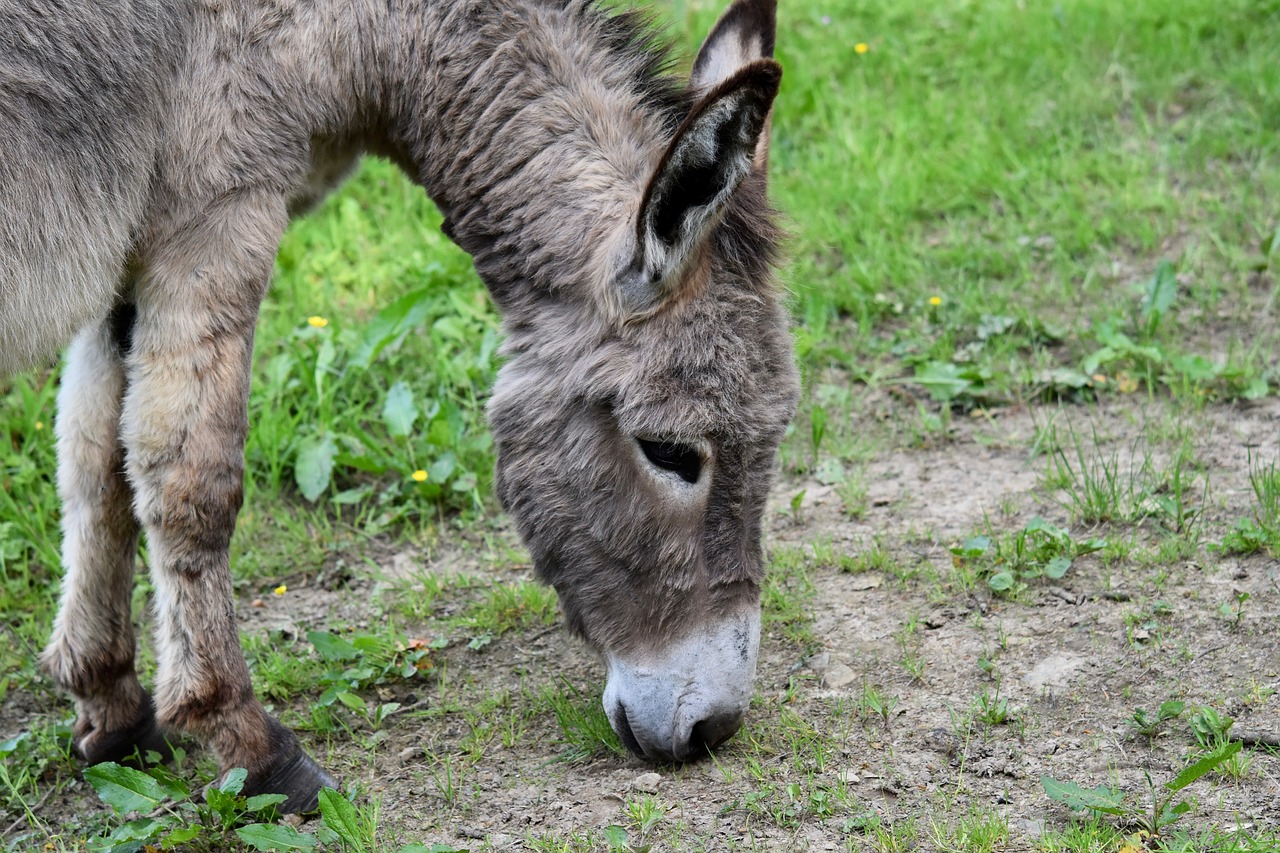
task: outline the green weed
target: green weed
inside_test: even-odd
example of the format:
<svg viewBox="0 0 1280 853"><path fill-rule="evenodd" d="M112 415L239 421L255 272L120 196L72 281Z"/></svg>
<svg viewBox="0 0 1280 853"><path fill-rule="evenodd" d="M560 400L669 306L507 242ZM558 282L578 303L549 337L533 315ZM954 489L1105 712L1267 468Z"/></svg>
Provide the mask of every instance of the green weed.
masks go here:
<svg viewBox="0 0 1280 853"><path fill-rule="evenodd" d="M313 832L301 831L291 825L274 822L285 795L269 794L246 797L240 794L247 773L239 768L229 771L218 784L205 787L202 796L194 796L185 781L162 767L150 767L144 771L108 762L85 769L84 777L117 817L117 825L105 833L89 840L86 849L103 853L126 853L142 849L168 849L188 845L201 849L223 849L235 842L253 850L305 850L322 849L352 853L373 853L392 849L378 839L379 800L371 799L361 806L354 796L325 788L319 794L320 821ZM451 846L410 843L395 848L396 853L462 853Z"/></svg>
<svg viewBox="0 0 1280 853"><path fill-rule="evenodd" d="M1193 807L1191 803L1178 797L1181 791L1231 758L1242 749L1240 742L1229 742L1201 756L1171 779L1158 786L1146 774L1147 798L1145 808L1134 796L1107 786L1085 789L1073 783L1060 781L1044 775L1041 781L1047 796L1052 800L1066 805L1074 811L1088 811L1096 815L1109 815L1119 817L1137 826L1149 837L1160 837L1164 829L1191 811Z"/></svg>
<svg viewBox="0 0 1280 853"><path fill-rule="evenodd" d="M1247 554L1265 550L1275 555L1280 553L1280 468L1275 461L1264 463L1251 453L1248 460L1250 485L1255 499L1252 518L1241 519L1223 539L1222 548L1228 553Z"/></svg>
<svg viewBox="0 0 1280 853"><path fill-rule="evenodd" d="M1234 723L1232 718L1219 712L1211 706L1204 706L1191 715L1188 721L1192 735L1200 746L1207 750L1215 750L1221 748L1230 740L1228 732Z"/></svg>
<svg viewBox="0 0 1280 853"><path fill-rule="evenodd" d="M762 591L762 633L777 629L787 640L806 647L812 646L816 641L812 633L812 619L809 604L816 592L809 574L809 559L801 549L780 549L772 552Z"/></svg>
<svg viewBox="0 0 1280 853"><path fill-rule="evenodd" d="M951 549L954 565L964 581L972 577L985 578L988 588L1000 594L1016 594L1025 590L1030 583L1040 578L1060 580L1071 567L1075 559L1099 551L1107 545L1101 537L1075 541L1067 531L1037 517L1030 520L1022 529L1003 541L984 535L972 537Z"/></svg>
<svg viewBox="0 0 1280 853"><path fill-rule="evenodd" d="M1009 840L1010 833L1007 819L996 812L973 808L969 813L947 821L946 816L938 820L930 819L929 836L935 848L942 853L992 853L1005 848Z"/></svg>
<svg viewBox="0 0 1280 853"><path fill-rule="evenodd" d="M878 718L883 727L888 728L892 716L900 700L898 695L889 695L876 686L869 684L864 685L858 701L858 715L865 720Z"/></svg>
<svg viewBox="0 0 1280 853"><path fill-rule="evenodd" d="M923 642L919 634L921 624L917 615L912 614L896 633L895 637L901 656L899 663L910 677L912 681L919 682L923 681L928 662L923 653Z"/></svg>
<svg viewBox="0 0 1280 853"><path fill-rule="evenodd" d="M997 680L995 691L985 690L976 698L974 710L977 720L989 727L1003 725L1012 721L1015 717L1005 698L1000 696L1000 685Z"/></svg>
<svg viewBox="0 0 1280 853"><path fill-rule="evenodd" d="M1127 723L1137 732L1152 742L1159 735L1166 723L1181 716L1184 710L1184 703L1177 701L1171 700L1162 703L1154 714L1142 708L1136 708Z"/></svg>
<svg viewBox="0 0 1280 853"><path fill-rule="evenodd" d="M558 685L547 688L541 697L541 702L552 709L565 743L560 759L567 762L579 762L601 754L628 755L627 751L610 725L606 714L598 699L600 691L593 689L583 693L562 677Z"/></svg>

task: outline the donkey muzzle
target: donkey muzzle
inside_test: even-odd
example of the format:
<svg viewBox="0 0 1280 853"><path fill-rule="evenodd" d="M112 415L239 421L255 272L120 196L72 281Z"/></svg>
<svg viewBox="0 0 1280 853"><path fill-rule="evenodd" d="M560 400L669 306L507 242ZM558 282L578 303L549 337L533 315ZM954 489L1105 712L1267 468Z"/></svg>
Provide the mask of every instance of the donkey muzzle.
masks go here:
<svg viewBox="0 0 1280 853"><path fill-rule="evenodd" d="M632 752L653 762L686 761L706 756L709 751L731 737L741 726L752 697L760 637L760 613L756 610L734 614L656 650L625 655L606 654L609 674L602 701L613 729Z"/></svg>

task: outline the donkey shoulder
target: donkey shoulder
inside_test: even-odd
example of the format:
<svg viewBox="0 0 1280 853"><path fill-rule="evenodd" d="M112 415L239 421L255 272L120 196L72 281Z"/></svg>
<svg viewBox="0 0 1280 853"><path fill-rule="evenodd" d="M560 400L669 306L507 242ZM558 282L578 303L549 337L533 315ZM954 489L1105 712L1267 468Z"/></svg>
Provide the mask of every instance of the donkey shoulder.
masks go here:
<svg viewBox="0 0 1280 853"><path fill-rule="evenodd" d="M161 132L165 98L186 38L187 11L182 3L133 0L102 4L89 0L55 3L44 0L0 0L0 152L0 200L0 375L21 369L48 355L84 323L105 313L114 295L134 231L143 213Z"/></svg>

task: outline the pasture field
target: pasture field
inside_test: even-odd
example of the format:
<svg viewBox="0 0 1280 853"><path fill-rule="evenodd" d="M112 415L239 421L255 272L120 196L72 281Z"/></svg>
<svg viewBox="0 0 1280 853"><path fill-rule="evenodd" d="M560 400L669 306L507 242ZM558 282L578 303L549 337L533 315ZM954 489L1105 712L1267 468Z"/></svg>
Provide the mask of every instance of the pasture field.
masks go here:
<svg viewBox="0 0 1280 853"><path fill-rule="evenodd" d="M82 769L67 752L71 708L34 666L54 615L59 567L52 427L56 368L0 381L0 847L11 851L315 849L333 851L635 850L1268 851L1280 849L1280 54L1278 0L827 0L781 6L777 52L786 72L774 119L770 187L794 234L783 280L791 292L805 392L768 514L770 564L760 674L748 725L711 759L681 767L648 767L625 755L598 706L604 668L560 630L554 593L540 586L493 497L483 405L499 359L499 321L466 257L441 235L435 209L386 163L369 162L345 189L289 231L258 333L247 499L232 554L244 643L258 691L347 785L315 820L277 824L229 791L191 799L212 777L212 763L196 749L142 779ZM659 13L690 52L717 16L718 2L665 2ZM145 636L150 586L140 573L134 609Z"/></svg>

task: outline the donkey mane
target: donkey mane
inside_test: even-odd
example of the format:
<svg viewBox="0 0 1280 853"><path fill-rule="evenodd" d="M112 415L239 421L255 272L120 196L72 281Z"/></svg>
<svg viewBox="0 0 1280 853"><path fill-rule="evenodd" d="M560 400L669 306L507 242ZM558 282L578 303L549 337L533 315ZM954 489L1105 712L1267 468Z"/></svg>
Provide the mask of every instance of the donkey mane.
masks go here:
<svg viewBox="0 0 1280 853"><path fill-rule="evenodd" d="M693 107L698 94L676 73L671 39L648 14L638 11L608 11L584 0L514 5L468 39L467 51L447 51L470 58L423 62L435 85L404 86L404 92L428 92L440 101L431 105L405 104L392 112L407 119L398 139L393 128L391 144L408 162L431 165L419 178L445 214L444 231L469 253L512 328L520 326L550 295L573 302L592 301L617 325L625 312L615 305L617 281L600 275L605 242L617 223L631 221L660 149L649 147L667 141ZM781 233L765 197L764 177L751 175L728 204L716 242L724 259L738 268L734 279L771 286ZM629 184L635 188L634 198L618 191ZM421 123L420 115L441 116L437 121Z"/></svg>

